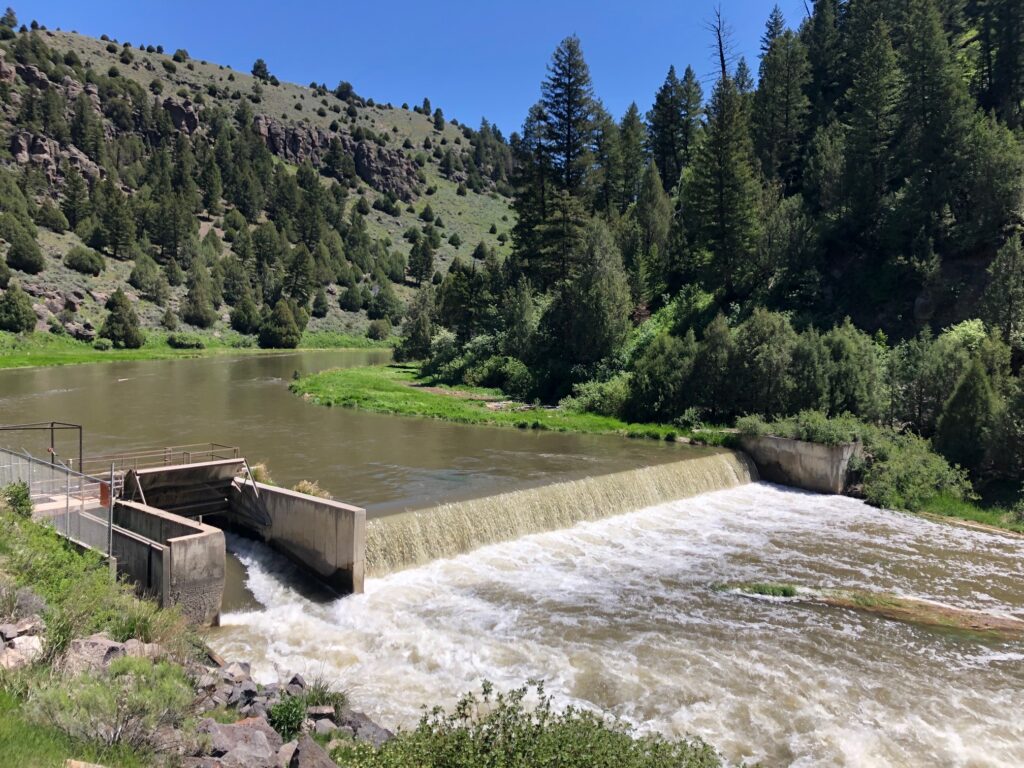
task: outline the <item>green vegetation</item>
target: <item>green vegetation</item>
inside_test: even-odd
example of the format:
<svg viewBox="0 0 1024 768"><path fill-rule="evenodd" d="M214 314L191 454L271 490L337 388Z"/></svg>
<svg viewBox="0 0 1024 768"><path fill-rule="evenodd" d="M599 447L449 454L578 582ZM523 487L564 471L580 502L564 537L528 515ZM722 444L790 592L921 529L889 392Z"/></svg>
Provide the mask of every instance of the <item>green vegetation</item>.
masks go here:
<svg viewBox="0 0 1024 768"><path fill-rule="evenodd" d="M480 695L466 695L449 714L437 709L425 715L416 729L399 735L378 750L366 744L344 745L331 754L337 763L355 768L397 768L414 765L423 768L479 768L483 766L529 766L539 768L715 768L722 764L715 750L699 740L668 741L651 736L637 737L621 724L608 722L600 715L572 708L558 713L540 683L536 685L537 706L527 705L526 698L531 689L525 687L505 694L495 692L486 682Z"/></svg>
<svg viewBox="0 0 1024 768"><path fill-rule="evenodd" d="M998 639L1015 639L1024 637L1024 620L1012 618L905 597L861 589L836 589L798 588L789 584L757 583L741 583L723 587L748 595L796 598L799 603L817 604L869 613L890 620L914 624L932 629L953 630Z"/></svg>
<svg viewBox="0 0 1024 768"><path fill-rule="evenodd" d="M56 727L42 725L29 718L18 699L0 686L0 744L3 744L4 758L10 765L22 768L60 768L68 758L115 768L144 768L150 765L150 756L138 753L121 746L110 748L98 744L84 743L77 741Z"/></svg>
<svg viewBox="0 0 1024 768"><path fill-rule="evenodd" d="M434 418L462 423L546 430L609 434L664 440L674 439L681 431L671 426L629 423L612 417L532 406L506 400L498 390L479 387L449 387L438 385L431 380L418 378L414 367L406 366L376 366L329 370L301 378L292 384L292 391L319 405L357 408L373 412ZM710 442L721 442L721 433L710 432L700 435Z"/></svg>

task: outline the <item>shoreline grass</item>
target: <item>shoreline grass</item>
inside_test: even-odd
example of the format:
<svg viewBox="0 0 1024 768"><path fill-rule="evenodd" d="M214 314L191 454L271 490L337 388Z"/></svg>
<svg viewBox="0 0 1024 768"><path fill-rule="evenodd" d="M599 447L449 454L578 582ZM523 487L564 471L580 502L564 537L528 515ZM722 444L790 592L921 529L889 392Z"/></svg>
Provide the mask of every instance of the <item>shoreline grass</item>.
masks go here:
<svg viewBox="0 0 1024 768"><path fill-rule="evenodd" d="M168 342L169 333L149 330L144 345L138 349L97 350L88 343L61 336L39 332L27 334L0 333L0 369L43 367L124 361L184 359L230 355L278 354L297 351L285 349L263 349L256 346L253 338L231 333L220 335L193 333L187 334L203 340L204 348L182 349L171 347ZM322 331L305 333L297 350L364 349L389 349L391 344L374 341L361 336Z"/></svg>
<svg viewBox="0 0 1024 768"><path fill-rule="evenodd" d="M462 386L454 387L438 385L431 380L418 378L415 366L391 365L333 369L303 377L291 385L292 392L317 405L352 408L383 414L430 418L464 424L547 431L618 435L633 438L672 441L688 433L670 425L628 423L616 418L511 402L496 390ZM700 434L705 444L720 445L724 438L723 433L712 431Z"/></svg>

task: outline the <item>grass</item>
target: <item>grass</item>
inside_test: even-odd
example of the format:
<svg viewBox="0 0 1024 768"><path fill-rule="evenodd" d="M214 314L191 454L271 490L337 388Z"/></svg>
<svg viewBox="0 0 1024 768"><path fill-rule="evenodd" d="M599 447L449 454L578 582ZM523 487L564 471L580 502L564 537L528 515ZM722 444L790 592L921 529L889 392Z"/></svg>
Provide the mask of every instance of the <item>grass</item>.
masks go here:
<svg viewBox="0 0 1024 768"><path fill-rule="evenodd" d="M167 344L168 333L149 331L146 335L146 343L140 349L115 349L103 351L95 349L88 343L75 340L69 337L40 332L25 334L0 333L0 369L65 365L102 362L138 360L157 360L204 357L223 355L279 353L286 350L267 350L256 347L252 339L238 334L192 334L199 336L205 345L204 349L175 349ZM304 333L299 349L352 349L389 348L388 344L349 334L323 331Z"/></svg>
<svg viewBox="0 0 1024 768"><path fill-rule="evenodd" d="M614 434L656 440L675 440L681 430L668 425L626 423L619 419L588 413L577 413L555 408L536 407L501 401L502 393L492 389L438 386L429 381L417 378L415 367L394 365L336 369L307 376L292 384L292 391L319 405L355 408L378 413L438 419L466 424L507 427L524 429L595 434ZM714 432L701 432L704 442L716 443L721 441L721 434Z"/></svg>
<svg viewBox="0 0 1024 768"><path fill-rule="evenodd" d="M1024 519L1017 513L1002 506L984 506L972 501L960 499L946 495L940 495L931 499L918 511L929 516L947 519L952 518L986 526L1024 534Z"/></svg>
<svg viewBox="0 0 1024 768"><path fill-rule="evenodd" d="M18 699L0 688L0 748L3 764L23 768L61 768L69 758L103 765L109 768L143 768L151 764L151 757L125 748L108 748L76 741L57 729L40 725L27 719Z"/></svg>
<svg viewBox="0 0 1024 768"><path fill-rule="evenodd" d="M738 585L736 588L742 592L748 594L775 597L782 597L791 598L797 596L797 590L796 586L790 584L756 583Z"/></svg>

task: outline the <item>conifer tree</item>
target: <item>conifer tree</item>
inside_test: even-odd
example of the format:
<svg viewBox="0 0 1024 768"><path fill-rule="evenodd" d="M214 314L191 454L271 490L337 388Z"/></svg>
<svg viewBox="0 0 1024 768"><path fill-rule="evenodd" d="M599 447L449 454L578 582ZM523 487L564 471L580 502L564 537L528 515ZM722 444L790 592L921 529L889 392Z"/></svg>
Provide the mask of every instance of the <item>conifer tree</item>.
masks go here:
<svg viewBox="0 0 1024 768"><path fill-rule="evenodd" d="M200 328L209 328L217 319L213 297L213 287L208 273L205 267L195 262L190 270L188 277L189 286L184 305L181 310L182 319L186 322Z"/></svg>
<svg viewBox="0 0 1024 768"><path fill-rule="evenodd" d="M69 225L73 229L89 215L89 205L88 188L85 181L77 168L71 167L67 170L61 209L68 220Z"/></svg>
<svg viewBox="0 0 1024 768"><path fill-rule="evenodd" d="M623 208L636 200L639 195L645 169L646 161L644 146L645 130L636 102L632 102L621 120L619 127L619 142L622 161L622 199L621 203ZM674 183L670 179L670 185Z"/></svg>
<svg viewBox="0 0 1024 768"><path fill-rule="evenodd" d="M560 186L570 194L577 195L585 179L595 139L595 102L589 69L584 58L579 38L574 35L564 39L556 49L548 66L548 74L542 85L542 102L546 117L545 136L549 156Z"/></svg>
<svg viewBox="0 0 1024 768"><path fill-rule="evenodd" d="M785 31L775 37L761 62L760 81L755 98L755 147L766 178L780 180L788 191L793 191L796 185L809 105L805 92L809 79L809 67L805 48L796 35L790 31Z"/></svg>
<svg viewBox="0 0 1024 768"><path fill-rule="evenodd" d="M409 258L409 267L410 275L416 280L418 285L422 285L433 277L434 269L434 252L427 238L420 238L412 247Z"/></svg>
<svg viewBox="0 0 1024 768"><path fill-rule="evenodd" d="M144 334L140 331L138 318L127 297L119 287L110 297L106 304L108 314L99 332L99 336L110 340L115 347L133 349L141 347L145 340Z"/></svg>
<svg viewBox="0 0 1024 768"><path fill-rule="evenodd" d="M982 363L977 359L972 362L943 408L937 427L935 442L938 450L950 461L974 472L980 470L987 454L990 435L995 422L996 400L988 375Z"/></svg>
<svg viewBox="0 0 1024 768"><path fill-rule="evenodd" d="M684 190L684 207L688 212L689 247L700 255L695 261L706 261L709 267L708 286L721 286L726 302L742 297L748 287L753 271L753 259L758 227L758 206L760 192L755 169L748 116L735 82L728 72L723 27L720 19L716 27L720 66L720 74L709 103L706 133L695 161L692 177Z"/></svg>
<svg viewBox="0 0 1024 768"><path fill-rule="evenodd" d="M824 125L832 115L841 90L840 73L842 66L842 50L839 28L841 11L840 0L814 0L812 14L801 31L807 48L810 67L810 80L807 92L810 102L814 125Z"/></svg>
<svg viewBox="0 0 1024 768"><path fill-rule="evenodd" d="M598 108L595 120L595 137L594 160L595 168L591 181L594 209L600 211L617 211L620 207L623 195L624 171L621 138L618 126L603 108Z"/></svg>
<svg viewBox="0 0 1024 768"><path fill-rule="evenodd" d="M898 108L900 96L899 70L886 23L879 19L865 31L852 64L852 85L848 95L850 107L846 144L845 179L851 217L858 229L869 229L877 225L883 199L891 192L894 179L893 150L898 128Z"/></svg>
<svg viewBox="0 0 1024 768"><path fill-rule="evenodd" d="M1012 236L999 251L988 270L989 282L984 299L985 316L989 323L1000 332L1004 342L1018 349L1024 349L1024 247L1019 236Z"/></svg>
<svg viewBox="0 0 1024 768"><path fill-rule="evenodd" d="M135 240L135 223L125 196L114 182L109 178L102 183L102 207L101 212L105 239L114 258L118 258Z"/></svg>
<svg viewBox="0 0 1024 768"><path fill-rule="evenodd" d="M301 339L301 332L289 302L284 299L279 299L273 309L261 323L259 330L258 344L262 348L288 349L297 347Z"/></svg>

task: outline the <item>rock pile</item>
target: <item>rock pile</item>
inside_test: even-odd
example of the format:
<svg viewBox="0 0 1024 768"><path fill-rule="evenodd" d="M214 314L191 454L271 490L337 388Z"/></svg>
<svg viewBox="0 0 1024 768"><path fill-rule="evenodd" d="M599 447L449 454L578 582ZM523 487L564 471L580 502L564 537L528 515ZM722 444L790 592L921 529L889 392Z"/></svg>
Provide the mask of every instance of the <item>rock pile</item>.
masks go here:
<svg viewBox="0 0 1024 768"><path fill-rule="evenodd" d="M27 666L39 658L43 651L43 641L42 634L44 627L42 619L36 614L11 624L0 625L0 640L4 644L0 648L0 669L14 670Z"/></svg>

